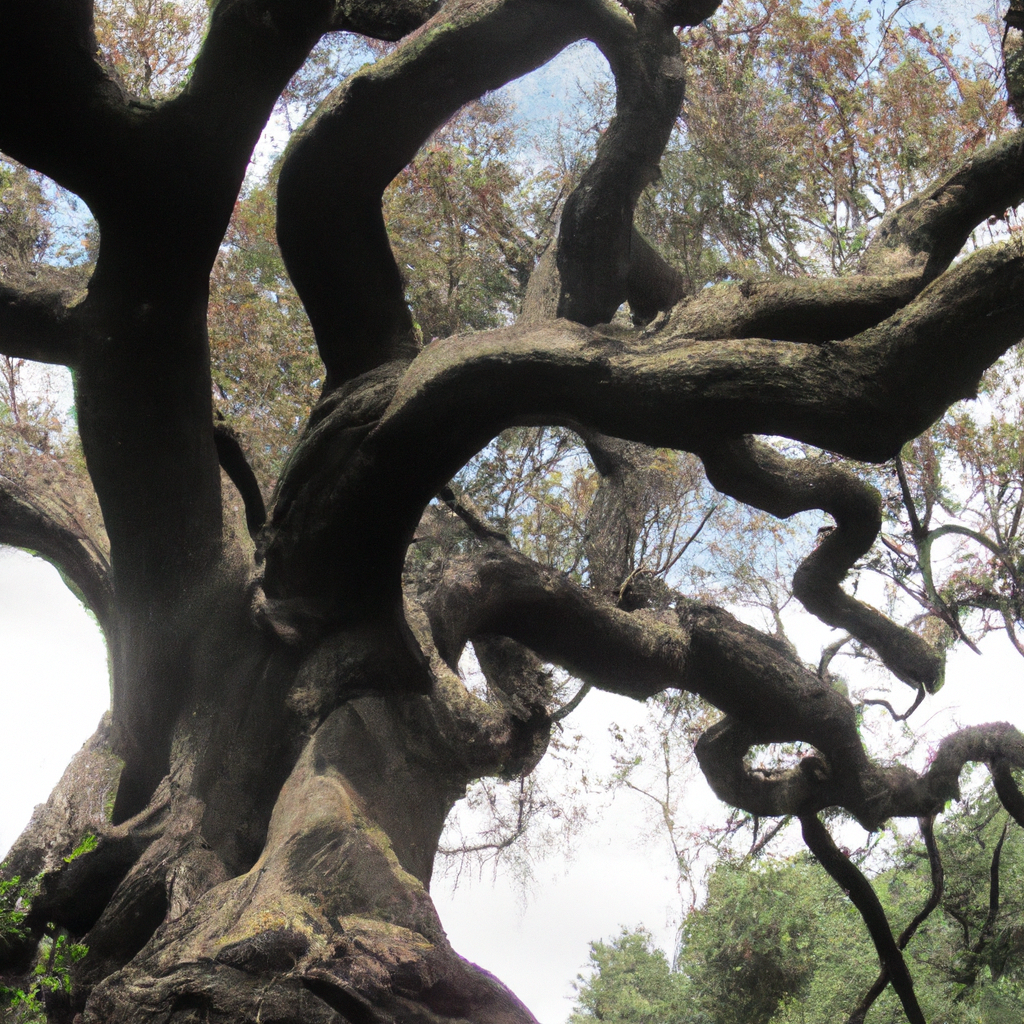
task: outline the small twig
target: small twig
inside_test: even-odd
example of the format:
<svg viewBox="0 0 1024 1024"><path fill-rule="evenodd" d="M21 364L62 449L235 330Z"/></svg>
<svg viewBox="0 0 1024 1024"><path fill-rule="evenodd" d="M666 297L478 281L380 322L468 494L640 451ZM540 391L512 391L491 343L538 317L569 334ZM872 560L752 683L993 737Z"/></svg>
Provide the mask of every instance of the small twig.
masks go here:
<svg viewBox="0 0 1024 1024"><path fill-rule="evenodd" d="M575 710L590 691L592 687L590 683L585 683L571 700L556 711L551 713L550 720L552 723L561 721Z"/></svg>
<svg viewBox="0 0 1024 1024"><path fill-rule="evenodd" d="M757 857L761 852L792 819L792 815L786 815L775 823L758 841L755 827L755 836L750 850L747 855L748 859Z"/></svg>
<svg viewBox="0 0 1024 1024"><path fill-rule="evenodd" d="M918 686L917 693L914 701L907 711L901 714L897 713L890 703L882 699L876 699L866 698L862 700L861 705L882 706L887 709L894 721L899 722L906 721L920 705L924 698L926 692L923 686Z"/></svg>
<svg viewBox="0 0 1024 1024"><path fill-rule="evenodd" d="M697 527L683 545L679 551L661 570L661 575L665 576L678 561L699 535L717 509L718 505L714 503L706 513Z"/></svg>
<svg viewBox="0 0 1024 1024"><path fill-rule="evenodd" d="M895 459L895 465L900 486L904 506L907 510L911 528L911 534L915 542L923 538L927 532L919 519L906 475L901 455L897 455Z"/></svg>

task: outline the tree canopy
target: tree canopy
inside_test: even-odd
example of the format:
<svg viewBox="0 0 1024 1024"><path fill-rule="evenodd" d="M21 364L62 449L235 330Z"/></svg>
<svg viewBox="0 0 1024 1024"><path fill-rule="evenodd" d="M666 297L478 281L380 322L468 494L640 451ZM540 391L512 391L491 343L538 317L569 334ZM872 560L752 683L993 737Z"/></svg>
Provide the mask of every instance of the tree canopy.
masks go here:
<svg viewBox="0 0 1024 1024"><path fill-rule="evenodd" d="M428 893L447 815L478 780L516 780L512 808L481 847L505 848L544 802L525 780L560 739L560 724L594 687L657 705L666 737L696 737L696 759L716 794L742 817L798 819L809 852L851 899L904 1014L916 1024L929 1012L876 889L828 829L838 812L875 831L895 816L932 820L956 795L965 765L985 764L1005 812L1024 823L1024 735L1008 722L954 731L921 771L878 755L861 729L865 709L829 669L840 647L877 660L920 703L944 683L943 649L999 627L1019 644L1021 483L1017 346L1024 330L1022 242L1008 211L1024 198L1017 74L1021 13L994 29L1006 66L965 56L945 34L848 4L695 0L350 0L218 0L211 4L0 0L0 354L3 360L0 540L49 558L101 623L111 652L112 710L12 850L4 877L34 880L0 953L8 979L29 978L40 940L89 948L44 1001L51 1019L88 1022L533 1020L509 989L451 949ZM611 75L584 100L589 119L553 134L541 169L524 163L506 101L488 95L585 38L598 46ZM818 973L795 927L764 924L739 969L768 965L771 982L700 987L754 1020L774 1011ZM670 965L630 935L594 953L610 969L625 956L646 978L635 1012L658 1017L675 998ZM804 665L785 635L779 612L791 597L840 634L819 665ZM925 614L909 625L863 601L846 581L873 568L914 599ZM34 382L29 360L72 370L73 416ZM268 122L288 128L284 150L250 173L254 150ZM752 750L799 743L796 760L756 765ZM81 238L59 204L82 201L96 222ZM749 603L767 610L766 632L744 623L724 606ZM478 685L458 671L471 644L484 680ZM726 869L709 921L726 922ZM949 537L966 545L954 566L939 558ZM987 416L955 404L983 393ZM798 948L784 959L772 945L778 932ZM808 511L822 528L787 526ZM965 902L963 931L982 938Z"/></svg>
<svg viewBox="0 0 1024 1024"><path fill-rule="evenodd" d="M876 991L877 956L854 906L813 859L804 854L789 858L763 857L756 861L720 860L712 870L705 901L685 921L673 966L643 931L624 931L610 943L593 943L590 975L580 979L574 1024L597 1020L631 1023L655 1019L663 1024L739 1024L849 1021L906 1019L891 992ZM990 787L973 790L926 838L899 836L874 852L873 884L889 918L908 934L904 948L927 1019L948 1022L1019 1020L1024 1000L1020 889L1024 834L1005 812Z"/></svg>

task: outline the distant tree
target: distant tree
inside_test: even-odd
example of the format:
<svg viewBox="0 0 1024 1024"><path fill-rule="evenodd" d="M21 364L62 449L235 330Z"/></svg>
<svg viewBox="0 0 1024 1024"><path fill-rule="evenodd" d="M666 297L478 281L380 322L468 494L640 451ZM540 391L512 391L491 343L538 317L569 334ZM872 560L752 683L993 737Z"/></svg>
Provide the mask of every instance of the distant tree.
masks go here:
<svg viewBox="0 0 1024 1024"><path fill-rule="evenodd" d="M592 943L592 974L580 982L576 1020L613 1020L626 1024L648 1020L647 1007L633 992L657 994L663 1024L702 1019L712 1024L863 1024L863 1020L897 1023L906 1019L898 999L877 985L878 958L857 909L813 858L801 856L719 861L710 874L705 900L685 918L673 969L643 930L622 933L612 944ZM1024 831L1009 818L989 785L978 789L940 821L928 844L894 836L873 851L872 882L890 920L907 934L900 936L926 1018L948 1024L1019 1020L1024 1007L1024 907L1020 879L1024 866Z"/></svg>
<svg viewBox="0 0 1024 1024"><path fill-rule="evenodd" d="M590 962L591 976L584 978L581 974L576 985L578 994L576 1007L569 1019L570 1024L600 1021L610 1024L675 1024L682 1021L697 1021L686 1007L685 987L682 976L672 971L664 954L653 946L650 934L642 930L631 932L625 930L610 943L597 942L591 943Z"/></svg>

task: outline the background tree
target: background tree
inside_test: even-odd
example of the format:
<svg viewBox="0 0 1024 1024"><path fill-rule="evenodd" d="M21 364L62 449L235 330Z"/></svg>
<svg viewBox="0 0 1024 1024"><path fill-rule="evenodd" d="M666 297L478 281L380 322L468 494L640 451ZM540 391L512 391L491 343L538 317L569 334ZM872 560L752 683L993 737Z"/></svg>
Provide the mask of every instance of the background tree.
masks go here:
<svg viewBox="0 0 1024 1024"><path fill-rule="evenodd" d="M1023 256L1014 238L952 263L974 228L1022 198L1018 135L1009 132L887 213L851 276L728 283L682 304L686 279L634 230L634 209L658 170L681 106L684 72L678 28L706 20L715 2L452 0L442 5L219 0L184 64L138 4L126 42L98 31L92 2L6 0L0 7L0 148L86 201L99 227L94 263L49 266L45 282L6 273L0 289L0 353L72 367L79 438L109 539L109 567L95 546L18 485L0 490L0 538L50 557L91 605L109 638L112 711L13 850L8 872L40 883L5 969L25 972L47 921L88 945L71 994L52 993L50 1016L84 1021L532 1019L508 989L452 951L427 893L444 819L476 778L521 776L539 763L566 708L549 665L583 683L642 700L673 688L697 694L725 713L697 741L700 766L721 798L752 816L798 816L811 851L853 896L910 1020L923 1019L906 966L868 883L831 839L817 813L839 806L873 829L892 816L933 815L952 794L966 762L987 763L1005 807L1024 819L1013 771L1024 766L1024 738L1007 723L953 733L923 773L872 760L858 731L857 708L778 637L756 631L713 604L636 583L664 538L645 513L664 498L648 446L693 454L718 490L773 517L817 508L837 524L795 571L793 592L811 612L870 647L897 678L923 692L941 685L942 658L922 640L839 586L879 533L880 497L837 459L884 462L941 417L1021 337ZM423 343L383 216L385 189L458 110L584 37L599 45L615 77L616 112L561 211L558 232L532 269L503 206L515 177L469 133L452 148L460 172L434 184L445 229L415 260L445 269L424 275L452 327L508 321L514 292L527 286L515 324ZM214 415L248 388L211 366L210 282L216 262L240 301L225 303L224 336L246 331L245 295L283 301L275 330L250 332L272 349L282 333L281 377L309 357L277 258L240 219L224 247L256 140L320 39L338 31L399 43L339 82L331 48L320 50L282 115L292 117L331 87L289 140L277 173L275 224L283 265L308 318L320 365L308 383L319 396L296 441L286 441L287 415L267 417L290 452L270 495L270 512L237 432ZM576 430L599 473L585 525L585 579L529 558L460 498L451 481L502 429L540 424ZM461 543L429 570L406 553L436 519L436 495L465 527ZM494 230L457 233L445 207L455 181L470 188ZM799 740L815 750L792 769L748 767L750 747ZM795 458L755 436L779 435L832 452L828 458ZM487 682L474 693L455 668L471 642ZM497 296L485 319L471 320L464 297ZM117 56L135 53L149 71L126 81ZM274 375L266 351L236 378ZM625 301L639 327L613 319ZM231 521L239 493L247 529Z"/></svg>
<svg viewBox="0 0 1024 1024"><path fill-rule="evenodd" d="M717 1024L754 1021L778 1024L825 1021L904 1021L902 1009L891 992L875 993L869 1004L864 998L877 978L877 958L855 907L812 858L801 856L721 859L711 872L705 900L686 920L672 970L643 932L625 932L612 944L594 943L591 976L581 982L577 1018L645 1021L644 1006L627 995L633 990L671 992L673 1002L662 996L660 1020L670 1024L702 1019ZM863 865L873 864L873 883L890 919L902 929L915 924L905 948L926 1018L950 1022L1016 1020L1021 1011L1024 946L1021 942L1020 870L1024 867L1024 834L1002 809L990 785L977 788L939 823L929 850L919 837L891 836L873 851L854 854ZM620 1007L615 1017L603 1016L611 1006Z"/></svg>

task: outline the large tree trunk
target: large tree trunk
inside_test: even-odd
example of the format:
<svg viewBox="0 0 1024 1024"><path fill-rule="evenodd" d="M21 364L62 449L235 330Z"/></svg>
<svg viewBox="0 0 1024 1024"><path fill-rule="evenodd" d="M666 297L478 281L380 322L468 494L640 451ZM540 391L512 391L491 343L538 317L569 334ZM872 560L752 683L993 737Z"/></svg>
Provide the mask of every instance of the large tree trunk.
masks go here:
<svg viewBox="0 0 1024 1024"><path fill-rule="evenodd" d="M434 697L394 692L389 680L390 640L364 628L332 636L304 655L284 648L246 615L247 577L224 569L214 614L209 606L187 637L190 659L178 664L192 694L171 728L171 766L144 810L121 822L113 811L123 762L113 751L109 719L105 719L11 852L6 869L26 879L41 874L44 886L31 911L35 932L51 921L88 945L89 954L75 969L75 997L64 1008L51 996L59 1020L83 1011L82 1021L356 1021L470 1019L476 1021L528 1021L534 1018L502 984L452 951L428 894L433 858L446 816L471 779L486 771L527 771L546 747L547 725L539 715L519 730L468 696L458 679L435 657L441 687ZM359 691L325 715L326 696L351 686ZM66 861L87 834L96 837L95 848Z"/></svg>

